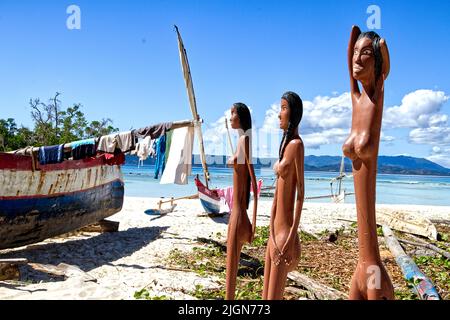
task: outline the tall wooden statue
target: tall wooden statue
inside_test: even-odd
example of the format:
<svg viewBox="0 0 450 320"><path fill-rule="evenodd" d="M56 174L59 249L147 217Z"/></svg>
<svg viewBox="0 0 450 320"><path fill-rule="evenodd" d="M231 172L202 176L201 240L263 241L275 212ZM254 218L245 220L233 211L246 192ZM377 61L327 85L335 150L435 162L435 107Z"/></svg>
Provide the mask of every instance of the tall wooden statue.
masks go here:
<svg viewBox="0 0 450 320"><path fill-rule="evenodd" d="M279 159L274 167L277 178L275 193L271 213L270 232L265 261L263 299L282 300L288 273L296 268L300 258L300 240L298 234L298 230L304 198L304 146L298 132L298 128L303 112L303 104L299 96L293 92L287 92L281 97L280 128L285 132L280 146Z"/></svg>
<svg viewBox="0 0 450 320"><path fill-rule="evenodd" d="M228 164L233 166L233 204L228 226L227 243L226 274L226 300L232 300L235 296L236 281L241 250L244 243L252 243L256 228L257 202L256 179L253 166L251 162L250 150L251 116L248 107L242 103L234 103L231 109L231 128L239 130L239 138L236 152L233 157L229 160ZM247 214L250 198L250 186L253 185L254 202L253 209L253 220L251 224Z"/></svg>
<svg viewBox="0 0 450 320"><path fill-rule="evenodd" d="M357 26L353 26L348 48L348 59L352 104L352 122L351 133L342 147L344 155L352 160L356 205L358 229L359 258L356 270L351 281L349 299L367 300L384 299L393 299L393 287L390 279L381 261L377 239L375 210L377 161L379 147L384 97L384 82L388 75L390 67L389 54L385 40L374 32L368 32L362 33ZM361 91L358 84L358 80L361 84Z"/></svg>

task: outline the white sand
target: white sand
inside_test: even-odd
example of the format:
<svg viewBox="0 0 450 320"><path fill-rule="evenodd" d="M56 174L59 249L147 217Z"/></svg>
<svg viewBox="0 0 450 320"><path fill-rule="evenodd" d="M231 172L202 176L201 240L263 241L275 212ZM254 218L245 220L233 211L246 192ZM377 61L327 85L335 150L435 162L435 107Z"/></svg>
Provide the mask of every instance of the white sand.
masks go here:
<svg viewBox="0 0 450 320"><path fill-rule="evenodd" d="M199 200L184 200L177 202L177 206L173 212L163 216L151 216L144 213L146 209L155 208L159 199L133 198L126 197L123 211L108 219L120 222L119 232L102 234L84 232L62 237L52 238L37 244L11 250L0 251L0 258L26 258L33 263L56 265L63 263L76 266L98 281L87 281L83 275L72 275L67 278L51 276L27 266L21 267L22 276L27 280L20 282L5 281L0 283L0 299L132 299L135 292L145 287L153 297L163 295L177 299L193 298L186 293L194 290L196 284L200 284L206 288L219 286L217 279L200 277L197 273L165 269L168 253L175 248L187 251L199 244L194 240L198 237L211 237L225 241L228 217L211 218L206 216L199 216L203 211ZM349 204L305 203L301 221L302 230L312 233L319 233L325 230L333 231L349 225L356 215L354 205ZM450 219L450 207L380 205L377 209L392 210L407 210L429 218ZM260 201L258 208L258 226L268 225L272 201Z"/></svg>

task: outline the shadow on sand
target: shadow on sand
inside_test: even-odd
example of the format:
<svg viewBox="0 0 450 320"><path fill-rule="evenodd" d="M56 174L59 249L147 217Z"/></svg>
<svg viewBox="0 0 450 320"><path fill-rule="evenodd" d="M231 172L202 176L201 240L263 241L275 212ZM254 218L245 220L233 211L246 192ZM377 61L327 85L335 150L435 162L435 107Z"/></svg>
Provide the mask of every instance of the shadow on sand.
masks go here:
<svg viewBox="0 0 450 320"><path fill-rule="evenodd" d="M76 266L86 273L92 270L106 264L112 265L113 262L119 259L130 255L144 247L161 236L161 233L168 229L168 227L156 227L130 228L126 230L113 233L106 233L95 235L84 239L70 240L60 243L41 243L35 244L9 252L2 254L0 258L26 258L31 263L56 265L63 263ZM32 282L37 282L60 281L64 280L64 276L56 276L40 271L35 270L28 265L20 266L21 276L21 281Z"/></svg>

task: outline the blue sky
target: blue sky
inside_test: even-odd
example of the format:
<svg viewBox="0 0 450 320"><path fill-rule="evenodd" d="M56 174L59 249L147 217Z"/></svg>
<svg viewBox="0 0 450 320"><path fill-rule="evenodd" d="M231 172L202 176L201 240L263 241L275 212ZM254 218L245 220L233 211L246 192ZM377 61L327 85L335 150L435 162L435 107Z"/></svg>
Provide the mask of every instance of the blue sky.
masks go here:
<svg viewBox="0 0 450 320"><path fill-rule="evenodd" d="M351 27L354 23L365 30L369 5L378 5L381 10L381 29L376 31L387 40L391 57L391 73L386 83L383 133L380 154L389 155L405 154L428 158L450 168L450 101L450 65L448 58L450 51L450 1L231 1L41 1L20 1L0 0L0 118L14 117L18 123L31 126L29 98L49 99L56 91L63 93L61 97L64 107L80 102L88 119L111 118L122 131L164 121L189 119L190 113L179 62L177 43L173 23L179 26L188 53L200 115L204 120L205 141L208 151L218 141L217 136L223 133L223 115L233 102L242 101L251 107L255 128L276 126L276 105L285 90L297 91L306 104L301 130L309 154L341 155L341 144L349 130L351 107L348 97L349 85L346 61L346 49ZM67 7L72 4L79 6L81 13L81 30L70 30L66 27ZM266 149L261 143L259 150L271 155L276 155L276 148Z"/></svg>

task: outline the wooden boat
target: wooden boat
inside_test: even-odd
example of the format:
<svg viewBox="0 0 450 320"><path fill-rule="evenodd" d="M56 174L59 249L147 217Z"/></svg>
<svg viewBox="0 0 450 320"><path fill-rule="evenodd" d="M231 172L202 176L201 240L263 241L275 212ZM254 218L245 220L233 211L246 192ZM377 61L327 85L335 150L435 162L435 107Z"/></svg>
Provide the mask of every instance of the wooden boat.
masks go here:
<svg viewBox="0 0 450 320"><path fill-rule="evenodd" d="M197 187L198 191L198 195L201 203L205 211L210 214L216 214L220 213L220 198L216 190L212 190L207 188L199 179L197 176L195 179L195 183Z"/></svg>
<svg viewBox="0 0 450 320"><path fill-rule="evenodd" d="M33 243L74 230L101 220L118 212L122 209L124 194L124 185L122 172L119 165L108 165L104 157L65 161L61 163L34 167L32 157L0 152L0 249L17 247Z"/></svg>
<svg viewBox="0 0 450 320"><path fill-rule="evenodd" d="M69 232L97 222L121 211L124 199L124 182L120 164L124 162L125 156L120 153L116 156L124 161L107 160L105 154L80 160L68 160L55 164L40 165L30 153L23 155L16 153L0 153L0 249L12 248L38 242L48 238ZM192 120L173 121L171 129L194 125ZM70 149L70 143L64 146Z"/></svg>

